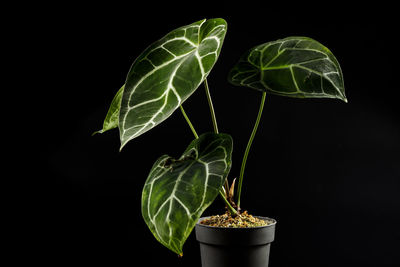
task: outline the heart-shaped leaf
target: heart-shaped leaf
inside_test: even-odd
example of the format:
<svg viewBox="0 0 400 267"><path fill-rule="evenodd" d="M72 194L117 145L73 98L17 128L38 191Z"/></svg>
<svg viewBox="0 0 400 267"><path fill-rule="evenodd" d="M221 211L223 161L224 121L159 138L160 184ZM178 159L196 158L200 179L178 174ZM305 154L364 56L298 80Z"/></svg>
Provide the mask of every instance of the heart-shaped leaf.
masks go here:
<svg viewBox="0 0 400 267"><path fill-rule="evenodd" d="M100 130L93 133L93 134L100 133L104 133L104 132L118 127L119 115L120 108L122 96L124 88L124 84L118 91L116 95L114 97L110 106L107 114L105 119L103 123L103 128Z"/></svg>
<svg viewBox="0 0 400 267"><path fill-rule="evenodd" d="M142 214L145 221L151 231L158 241L171 250L180 255L182 254L182 246L194 227L203 212L214 200L218 194L229 172L231 166L232 138L226 134L205 133L193 141L179 159L174 159L166 155L159 158L154 164L146 181L142 195Z"/></svg>
<svg viewBox="0 0 400 267"><path fill-rule="evenodd" d="M227 27L225 20L221 19L211 19L197 22L174 30L161 39L150 46L136 59L128 73L122 98L119 119L119 124L121 148L129 141L154 127L166 119L194 92L207 76L215 63L221 50Z"/></svg>
<svg viewBox="0 0 400 267"><path fill-rule="evenodd" d="M347 102L345 95L344 85L342 72L339 63L329 49L313 39L305 37L288 37L288 38L266 43L253 48L243 55L239 62L234 67L231 71L228 78L232 84L237 85L244 86L274 94L292 97L309 98L337 98Z"/></svg>

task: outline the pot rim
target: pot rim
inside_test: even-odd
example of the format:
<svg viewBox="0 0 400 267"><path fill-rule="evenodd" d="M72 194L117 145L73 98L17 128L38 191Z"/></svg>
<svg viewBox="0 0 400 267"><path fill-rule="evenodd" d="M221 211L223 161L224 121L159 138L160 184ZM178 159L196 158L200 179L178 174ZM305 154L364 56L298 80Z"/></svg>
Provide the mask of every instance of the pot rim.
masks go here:
<svg viewBox="0 0 400 267"><path fill-rule="evenodd" d="M228 227L212 226L201 224L199 223L203 220L211 217L213 216L204 216L206 217L202 217L197 221L196 226L199 227L199 226L208 228L217 229L239 229L244 230L253 229L258 229L271 227L276 225L277 223L277 221L275 219L267 217L259 216L252 216L263 220L273 221L269 224L264 226L246 227ZM241 230L237 230L239 231Z"/></svg>

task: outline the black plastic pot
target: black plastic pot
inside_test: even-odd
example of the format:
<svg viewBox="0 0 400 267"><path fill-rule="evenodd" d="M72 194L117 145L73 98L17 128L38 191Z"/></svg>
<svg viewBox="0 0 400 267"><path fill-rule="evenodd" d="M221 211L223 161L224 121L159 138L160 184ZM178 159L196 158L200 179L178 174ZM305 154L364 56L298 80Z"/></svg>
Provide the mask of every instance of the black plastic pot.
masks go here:
<svg viewBox="0 0 400 267"><path fill-rule="evenodd" d="M276 220L264 217L257 217L261 219L272 221L273 223L267 226L247 228L234 228L216 227L208 226L197 223L195 229L196 233L196 237L200 244L201 259L202 267L233 267L237 266L246 267L267 267L269 262L270 244L274 239ZM206 218L201 218L199 222L204 219Z"/></svg>

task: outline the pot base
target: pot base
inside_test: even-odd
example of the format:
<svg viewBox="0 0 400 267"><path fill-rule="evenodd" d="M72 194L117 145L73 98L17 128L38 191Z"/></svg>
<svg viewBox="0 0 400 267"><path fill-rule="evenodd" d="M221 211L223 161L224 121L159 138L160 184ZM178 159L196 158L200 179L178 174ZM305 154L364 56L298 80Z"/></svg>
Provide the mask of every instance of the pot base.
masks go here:
<svg viewBox="0 0 400 267"><path fill-rule="evenodd" d="M270 248L270 244L264 245L253 246L249 247L245 246L239 247L241 246L229 247L219 246L200 243L200 247L202 267L242 267L268 267Z"/></svg>

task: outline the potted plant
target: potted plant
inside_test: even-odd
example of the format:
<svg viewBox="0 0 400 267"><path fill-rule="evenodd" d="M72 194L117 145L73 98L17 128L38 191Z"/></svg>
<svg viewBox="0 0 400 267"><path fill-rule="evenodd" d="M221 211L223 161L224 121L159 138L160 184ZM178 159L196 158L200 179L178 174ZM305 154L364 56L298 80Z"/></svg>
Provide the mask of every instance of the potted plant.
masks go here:
<svg viewBox="0 0 400 267"><path fill-rule="evenodd" d="M127 75L126 81L114 97L103 124L103 128L95 133L101 133L118 127L120 133L121 149L131 140L143 134L164 121L179 108L194 135L194 139L178 159L164 154L154 164L149 173L142 192L142 215L151 232L158 241L172 251L181 256L184 242L195 227L201 249L203 266L268 266L269 245L273 241L276 221L266 217L253 217L241 208L241 192L247 157L261 118L264 104L267 93L300 98L336 98L347 102L344 91L343 76L338 62L332 53L324 46L315 40L305 37L290 37L258 45L247 51L229 73L228 80L234 85L247 87L260 91L261 99L258 115L243 157L240 173L237 181L228 182L228 175L231 167L232 147L232 139L230 135L219 132L207 80L208 76L219 56L227 29L226 20L218 18L199 21L172 31L145 49L133 63ZM202 83L204 85L210 110L214 131L198 135L182 105ZM226 211L224 215L201 218L204 211L218 196L225 203Z"/></svg>

